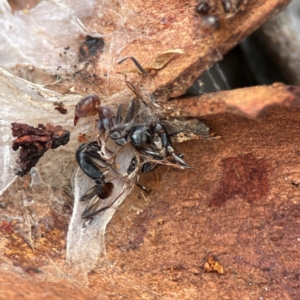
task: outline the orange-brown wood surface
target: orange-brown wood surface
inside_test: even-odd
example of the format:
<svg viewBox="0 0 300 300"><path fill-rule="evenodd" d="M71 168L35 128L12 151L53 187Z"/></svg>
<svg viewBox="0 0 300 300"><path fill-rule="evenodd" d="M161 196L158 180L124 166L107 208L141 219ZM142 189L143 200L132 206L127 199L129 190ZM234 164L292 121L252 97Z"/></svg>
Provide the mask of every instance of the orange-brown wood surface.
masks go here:
<svg viewBox="0 0 300 300"><path fill-rule="evenodd" d="M180 96L202 72L217 59L219 53L224 54L244 37L248 35L288 1L273 0L259 1L249 0L244 10L240 11L230 22L223 20L219 32L201 34L201 24L194 12L195 1L146 1L128 1L128 6L136 10L136 21L142 29L147 31L148 40L136 40L128 43L120 53L120 58L129 55L135 56L144 66L150 66L160 52L181 47L185 53L176 57L162 69L146 77L137 74L132 75L149 94L156 92L163 112L167 116L197 117L209 127L212 134L210 138L194 140L175 145L178 152L184 153L185 159L195 169L180 171L162 167L141 177L141 183L153 191L147 196L136 189L117 211L107 229L106 240L106 256L100 258L98 265L88 275L74 274L71 267L65 264L65 244L71 204L60 214L53 207L42 217L34 242L26 239L14 222L0 221L0 299L225 299L299 299L300 239L299 219L300 215L300 107L300 88L276 84L271 86L247 88L210 94L200 98L178 99L166 102L171 97ZM75 84L82 93L97 92L109 96L120 91L125 86L123 70L133 68L130 62L115 68L115 76L110 77L110 84L100 76L100 60L85 68L85 75L97 73L100 77L77 77ZM8 213L15 208L4 204Z"/></svg>

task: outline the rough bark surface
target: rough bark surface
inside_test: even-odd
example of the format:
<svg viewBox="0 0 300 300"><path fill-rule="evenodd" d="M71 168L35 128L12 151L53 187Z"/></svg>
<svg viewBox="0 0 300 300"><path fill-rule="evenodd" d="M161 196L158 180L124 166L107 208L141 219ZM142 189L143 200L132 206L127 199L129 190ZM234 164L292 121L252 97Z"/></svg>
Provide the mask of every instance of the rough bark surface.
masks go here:
<svg viewBox="0 0 300 300"><path fill-rule="evenodd" d="M276 83L271 86L257 86L245 89L239 89L228 91L224 91L216 93L207 94L200 97L192 97L184 99L175 99L167 103L162 105L165 115L171 117L200 117L215 114L219 114L227 112L246 116L251 118L255 118L265 110L271 106L292 107L299 107L299 88L292 86L288 86L278 83Z"/></svg>
<svg viewBox="0 0 300 300"><path fill-rule="evenodd" d="M0 221L0 299L219 299L299 299L300 239L299 219L300 215L300 151L299 118L300 88L278 85L215 93L197 99L175 100L161 104L165 114L170 116L199 117L212 131L212 138L193 140L175 147L185 155L186 160L195 169L182 171L159 167L156 171L141 177L141 183L152 190L151 194L146 196L136 189L116 213L108 228L106 238L106 256L101 258L98 266L85 277L72 272L65 264L65 245L68 215L58 214L54 209L45 213L41 230L35 234L35 247L21 235L13 222ZM177 57L151 77L137 77L148 95L154 92L163 100L181 95L190 84L212 63L260 25L272 14L288 2L279 0L249 1L244 10L211 36L206 34L194 37L200 25L198 16L193 13L195 1L170 1L162 3L156 1L134 2L138 17L137 22L147 24L151 40L131 43L122 50L121 57L133 55L144 65L151 65L157 54L170 49L183 48L186 53ZM109 89L103 93L104 82L101 74L93 79L79 76L81 91L88 92L101 90L103 94L112 95L124 87L124 76L117 73L125 69L124 65L116 67L116 76L111 76ZM174 29L174 35L166 39L164 27ZM97 65L90 66L86 74L97 73ZM164 7L168 7L168 18L162 22Z"/></svg>
<svg viewBox="0 0 300 300"><path fill-rule="evenodd" d="M138 299L142 297L146 299L232 299L299 299L300 238L299 233L300 202L299 135L300 123L299 108L282 108L277 105L266 109L255 120L226 112L202 117L202 121L209 126L214 136L206 140L191 141L175 146L196 169L180 171L159 167L155 172L142 176L141 183L152 189L151 195L143 196L138 189L124 202L109 225L106 237L107 255L101 259L99 266L85 278L70 274L64 265L66 224L59 217L53 217L56 221L50 226L45 216L45 227L42 238L38 239L34 251L13 229L13 224L1 223L3 259L6 263L7 272L1 269L0 294L8 298L18 299L25 296L31 299L41 298L40 293L47 291L47 299L64 299L64 292L76 299L102 299L126 297ZM224 93L233 105L238 107L240 99L251 92L253 88ZM287 102L284 95L281 100L287 106L299 102L299 88L280 86L282 90L288 92L291 101ZM224 274L206 272L204 267L211 256L224 268ZM217 108L223 93L211 95L208 102L213 101ZM278 87L262 87L260 92L270 99L269 91ZM279 93L273 93L275 100Z"/></svg>
<svg viewBox="0 0 300 300"><path fill-rule="evenodd" d="M175 49L181 49L183 54L175 55L173 59L157 71L153 71L150 75L141 77L137 73L135 79L142 93L149 95L155 93L158 98L167 99L171 97L177 97L185 93L186 89L192 85L197 78L215 62L221 60L226 53L265 22L269 17L277 12L287 4L290 0L269 0L265 1L249 0L245 6L233 18L227 19L221 15L220 19L221 25L220 29L214 32L205 30L201 17L195 12L196 2L188 0L180 1L167 0L162 3L155 1L127 1L128 11L135 12L124 26L124 33L120 37L120 42L125 42L121 39L126 39L126 34L134 36L133 40L128 39L124 48L114 58L111 66L111 53L104 48L97 55L97 59L89 56L82 60L80 70L74 75L76 90L85 93L98 93L106 97L119 94L119 98L127 97L121 92L127 89L124 79L124 73L131 71L137 72L136 68L130 60L118 66L117 61L128 56L134 56L143 67L151 66L160 54ZM97 19L91 19L90 26L97 27ZM110 40L108 35L104 40L105 46L109 47ZM110 60L110 69L106 68L103 63ZM98 19L100 29L105 20ZM111 30L109 26L105 30Z"/></svg>

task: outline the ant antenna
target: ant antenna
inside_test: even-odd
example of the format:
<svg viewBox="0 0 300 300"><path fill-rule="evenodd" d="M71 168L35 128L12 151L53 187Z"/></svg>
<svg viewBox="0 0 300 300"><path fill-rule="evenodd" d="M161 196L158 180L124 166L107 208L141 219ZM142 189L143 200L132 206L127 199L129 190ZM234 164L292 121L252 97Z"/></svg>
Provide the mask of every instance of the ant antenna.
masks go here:
<svg viewBox="0 0 300 300"><path fill-rule="evenodd" d="M125 82L130 90L132 91L136 98L136 99L140 99L147 108L148 106L148 105L144 99L142 97L134 86L127 80L127 76L125 74Z"/></svg>
<svg viewBox="0 0 300 300"><path fill-rule="evenodd" d="M144 186L137 182L136 183L137 188L138 187L146 193L148 194L152 191L148 189Z"/></svg>
<svg viewBox="0 0 300 300"><path fill-rule="evenodd" d="M145 70L134 57L130 56L128 57L126 57L122 59L117 63L120 64L127 60L127 59L131 59L132 61L136 66L141 73L146 74L147 72Z"/></svg>

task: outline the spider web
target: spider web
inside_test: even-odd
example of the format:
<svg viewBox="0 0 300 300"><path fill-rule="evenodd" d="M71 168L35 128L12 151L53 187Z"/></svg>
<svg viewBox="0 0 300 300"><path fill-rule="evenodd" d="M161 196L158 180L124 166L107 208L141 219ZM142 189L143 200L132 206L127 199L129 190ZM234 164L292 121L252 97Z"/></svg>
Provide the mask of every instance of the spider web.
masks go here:
<svg viewBox="0 0 300 300"><path fill-rule="evenodd" d="M1 67L16 75L0 69L1 113L0 111L1 131L0 149L3 160L0 164L1 203L8 208L1 213L2 220L11 221L16 219L30 229L33 222L38 228L45 215L45 205L68 220L68 214L62 208L72 195L70 182L73 175L74 199L74 206L67 239L67 261L81 271L88 272L96 263L100 253L105 252L104 236L106 226L116 209L131 191L136 178L129 181L120 176L114 179L116 188L112 197L120 196L114 206L95 219L90 226L83 228L80 215L85 204L78 203L79 198L93 183L79 170L75 171L75 152L79 145L76 137L84 133L89 141L95 140L94 131L94 118L81 119L77 128L73 126L74 108L81 96L73 94L64 96L46 89L41 85L33 84L18 77L22 77L30 81L44 84L52 81L41 76L37 78L33 73L38 69L44 74L72 76L75 72L74 66L78 61L78 46L85 36L101 37L105 39L104 51L99 62L99 74L107 73L105 80L107 87L114 82L124 81L124 76L113 71L117 62L125 52L137 52L137 59L144 65L149 65L155 57L150 57L144 54L154 49L159 53L176 48L187 48L192 46L190 37L200 38L202 33L197 17L189 19L195 3L169 1L158 3L158 8L152 9L151 3L143 1L114 1L106 0L66 1L42 1L33 9L13 12L6 1L1 1L0 8L3 13L0 22L1 27L0 40ZM49 123L58 124L72 133L70 143L63 148L48 152L39 162L35 171L42 179L36 183L30 173L17 183L14 172L16 154L11 148L12 139L10 128L12 122L26 123L35 126L40 123ZM110 95L107 103L126 102L132 95L130 91L118 91ZM127 170L133 154L129 151L118 156L121 171ZM68 111L68 115L63 115L54 110L55 102L63 102ZM188 39L179 41L176 37L182 27L187 28ZM146 123L154 117L145 110L141 115ZM30 214L36 215L34 220L23 215L22 210L26 206ZM135 50L134 41L142 41L142 48ZM149 98L146 88L141 87L141 91ZM34 181L34 190L26 187ZM22 232L30 238L31 233ZM195 35L195 28L200 32ZM129 67L125 65L121 69ZM182 15L177 13L183 11Z"/></svg>

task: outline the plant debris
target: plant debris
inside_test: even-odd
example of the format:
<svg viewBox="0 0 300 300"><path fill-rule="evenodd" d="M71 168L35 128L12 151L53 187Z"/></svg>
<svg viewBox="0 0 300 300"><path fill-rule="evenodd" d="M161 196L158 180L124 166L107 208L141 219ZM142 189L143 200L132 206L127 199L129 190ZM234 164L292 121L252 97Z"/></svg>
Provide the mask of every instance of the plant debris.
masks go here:
<svg viewBox="0 0 300 300"><path fill-rule="evenodd" d="M204 270L207 272L217 272L219 274L224 274L224 269L222 265L217 261L213 255L209 255L207 262L204 265Z"/></svg>
<svg viewBox="0 0 300 300"><path fill-rule="evenodd" d="M49 123L45 126L39 123L37 128L26 124L12 123L12 135L18 138L13 141L12 150L17 151L21 147L19 154L19 158L17 162L19 166L15 171L16 175L23 176L29 172L31 168L35 166L39 160L44 154L48 149L55 149L62 145L66 145L69 141L70 137L70 133L68 130L64 130L61 126L55 126Z"/></svg>

